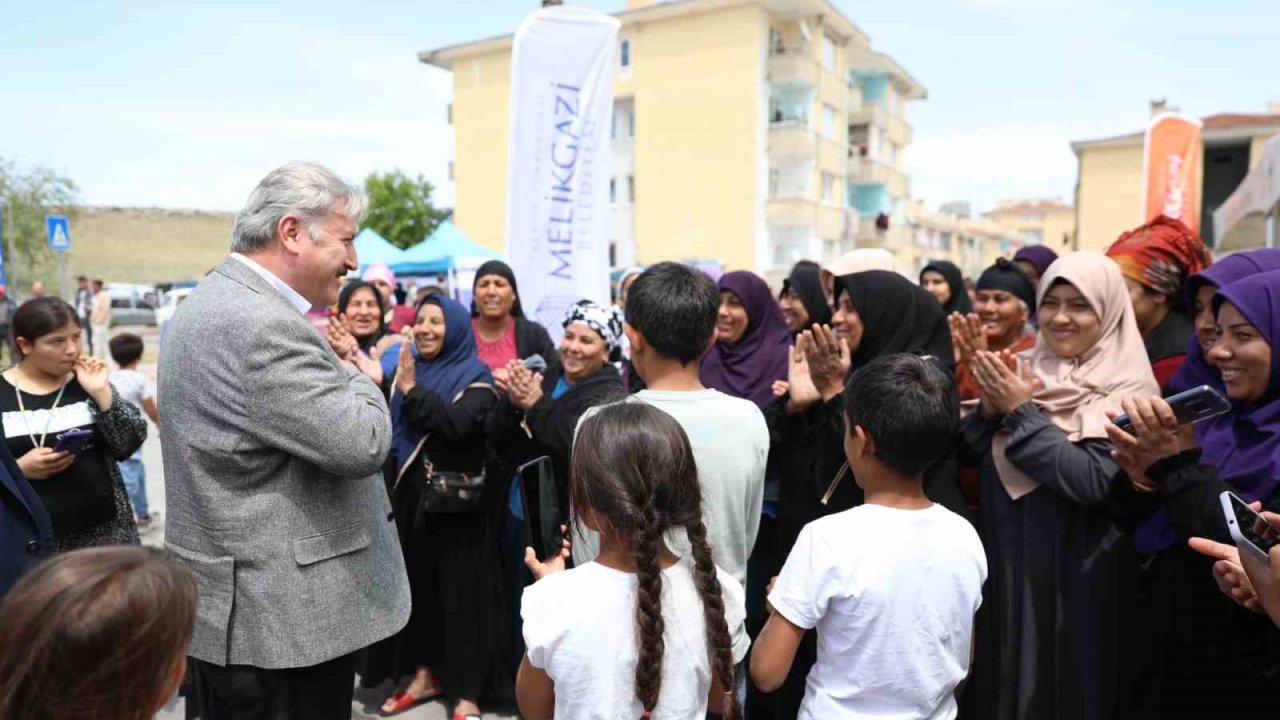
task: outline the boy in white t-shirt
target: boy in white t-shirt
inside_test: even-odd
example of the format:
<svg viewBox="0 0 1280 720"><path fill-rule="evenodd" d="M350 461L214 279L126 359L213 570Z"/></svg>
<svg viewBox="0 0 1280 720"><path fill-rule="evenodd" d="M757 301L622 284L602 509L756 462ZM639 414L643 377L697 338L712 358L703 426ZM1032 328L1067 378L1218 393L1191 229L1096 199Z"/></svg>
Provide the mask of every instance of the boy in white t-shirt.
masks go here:
<svg viewBox="0 0 1280 720"><path fill-rule="evenodd" d="M158 426L159 422L154 398L155 392L154 383L138 370L145 346L141 337L130 333L120 333L109 340L109 352L119 369L112 372L110 380L120 397L135 406ZM140 530L150 526L151 520L146 492L146 478L142 446L132 456L118 463Z"/></svg>
<svg viewBox="0 0 1280 720"><path fill-rule="evenodd" d="M844 392L846 423L845 452L854 477L866 495L863 506L817 520L804 528L769 594L772 615L754 646L750 666L753 683L764 692L776 690L785 680L806 629L817 628L818 660L809 674L799 720L835 720L841 718L954 718L958 712L954 692L967 674L971 658L973 622L987 573L986 556L977 534L966 520L927 499L922 488L923 473L951 443L959 415L954 382L931 363L911 355L882 356L855 372Z"/></svg>

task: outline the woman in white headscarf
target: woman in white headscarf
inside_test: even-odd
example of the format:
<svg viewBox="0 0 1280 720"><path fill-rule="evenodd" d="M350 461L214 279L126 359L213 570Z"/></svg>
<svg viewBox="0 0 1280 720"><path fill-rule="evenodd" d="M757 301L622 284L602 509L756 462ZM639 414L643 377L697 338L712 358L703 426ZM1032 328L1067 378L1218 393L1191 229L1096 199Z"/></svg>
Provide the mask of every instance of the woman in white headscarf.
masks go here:
<svg viewBox="0 0 1280 720"><path fill-rule="evenodd" d="M1036 302L1041 331L1035 347L1025 358L1009 353L976 352L971 370L983 390L979 409L965 420L961 430L967 443L984 456L981 483L981 523L990 573L979 618L971 706L983 716L1003 720L1103 719L1113 717L1122 667L1118 658L1123 581L1133 557L1105 507L1119 470L1107 438L1108 411L1119 411L1122 400L1133 395L1150 396L1158 392L1119 266L1101 254L1081 252L1061 257L1042 278Z"/></svg>

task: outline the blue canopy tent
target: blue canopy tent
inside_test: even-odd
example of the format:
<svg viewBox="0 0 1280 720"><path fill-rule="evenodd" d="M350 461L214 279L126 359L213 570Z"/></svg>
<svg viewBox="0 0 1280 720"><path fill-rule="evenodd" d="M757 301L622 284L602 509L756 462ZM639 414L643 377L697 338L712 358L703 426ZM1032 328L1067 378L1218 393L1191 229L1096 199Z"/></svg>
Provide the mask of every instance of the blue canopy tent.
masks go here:
<svg viewBox="0 0 1280 720"><path fill-rule="evenodd" d="M381 263L392 266L401 261L405 252L392 244L370 228L365 228L354 238L354 243L361 272L370 265L376 263Z"/></svg>
<svg viewBox="0 0 1280 720"><path fill-rule="evenodd" d="M451 220L446 220L437 226L436 230L426 239L404 251L398 261L390 266L397 275L424 275L446 273L456 268L458 260L462 258L480 258L491 259L499 257L498 254L472 241L453 224Z"/></svg>

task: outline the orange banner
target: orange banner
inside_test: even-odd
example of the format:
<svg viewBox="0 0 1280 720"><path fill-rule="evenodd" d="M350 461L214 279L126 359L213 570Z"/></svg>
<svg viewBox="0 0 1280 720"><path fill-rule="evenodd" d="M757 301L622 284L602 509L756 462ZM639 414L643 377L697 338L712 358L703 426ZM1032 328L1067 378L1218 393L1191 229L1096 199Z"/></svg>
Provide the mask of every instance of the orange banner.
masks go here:
<svg viewBox="0 0 1280 720"><path fill-rule="evenodd" d="M1143 204L1142 223L1147 223L1162 214L1181 221L1197 233L1200 229L1201 193L1201 179L1203 156L1200 120L1171 113L1162 113L1154 117L1146 133L1144 149Z"/></svg>

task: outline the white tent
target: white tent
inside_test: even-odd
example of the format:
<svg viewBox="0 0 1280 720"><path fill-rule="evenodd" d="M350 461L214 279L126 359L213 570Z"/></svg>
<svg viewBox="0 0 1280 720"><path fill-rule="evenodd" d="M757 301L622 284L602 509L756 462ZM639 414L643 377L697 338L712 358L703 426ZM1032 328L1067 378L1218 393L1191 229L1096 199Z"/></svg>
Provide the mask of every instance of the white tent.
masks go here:
<svg viewBox="0 0 1280 720"><path fill-rule="evenodd" d="M1280 213L1280 134L1266 142L1261 158L1235 191L1213 214L1216 251L1226 252L1263 247L1277 247L1277 217Z"/></svg>

